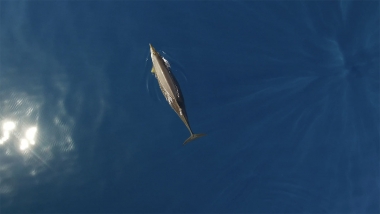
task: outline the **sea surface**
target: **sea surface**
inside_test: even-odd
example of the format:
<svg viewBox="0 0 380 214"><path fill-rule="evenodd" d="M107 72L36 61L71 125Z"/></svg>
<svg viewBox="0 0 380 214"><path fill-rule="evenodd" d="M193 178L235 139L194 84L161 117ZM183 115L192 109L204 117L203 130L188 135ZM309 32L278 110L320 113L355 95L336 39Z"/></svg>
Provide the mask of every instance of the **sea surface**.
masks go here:
<svg viewBox="0 0 380 214"><path fill-rule="evenodd" d="M39 1L0 0L0 213L273 213L380 213L380 95L379 91L380 55L380 1L374 1L88 1ZM190 123L194 132L208 134L183 146L190 133L166 101L151 70L149 42L170 62L172 72L179 83L183 94Z"/></svg>

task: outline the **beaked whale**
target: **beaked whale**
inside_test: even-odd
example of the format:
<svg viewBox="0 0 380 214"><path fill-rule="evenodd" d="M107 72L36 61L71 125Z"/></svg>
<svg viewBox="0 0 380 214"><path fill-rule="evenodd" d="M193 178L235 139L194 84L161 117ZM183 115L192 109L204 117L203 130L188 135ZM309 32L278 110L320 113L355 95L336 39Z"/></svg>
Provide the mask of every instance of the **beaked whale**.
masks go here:
<svg viewBox="0 0 380 214"><path fill-rule="evenodd" d="M152 73L154 73L156 78L158 81L161 90L168 103L177 114L183 122L189 131L191 136L182 144L185 145L191 141L196 139L205 135L206 134L194 134L191 129L189 124L185 106L184 99L181 92L179 85L174 76L171 74L169 62L160 55L151 44L149 44L150 48L151 57L153 65L152 69Z"/></svg>

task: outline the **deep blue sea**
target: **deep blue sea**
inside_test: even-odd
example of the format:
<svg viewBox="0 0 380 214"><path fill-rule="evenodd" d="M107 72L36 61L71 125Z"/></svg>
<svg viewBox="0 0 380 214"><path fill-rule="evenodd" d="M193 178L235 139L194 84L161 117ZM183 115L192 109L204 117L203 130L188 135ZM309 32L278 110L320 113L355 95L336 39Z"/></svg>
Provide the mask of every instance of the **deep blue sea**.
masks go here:
<svg viewBox="0 0 380 214"><path fill-rule="evenodd" d="M365 213L380 213L380 87L380 1L138 1L0 0L0 213ZM185 98L188 116L193 132L208 134L184 146L183 142L190 136L188 130L166 101L151 70L149 42L168 60Z"/></svg>

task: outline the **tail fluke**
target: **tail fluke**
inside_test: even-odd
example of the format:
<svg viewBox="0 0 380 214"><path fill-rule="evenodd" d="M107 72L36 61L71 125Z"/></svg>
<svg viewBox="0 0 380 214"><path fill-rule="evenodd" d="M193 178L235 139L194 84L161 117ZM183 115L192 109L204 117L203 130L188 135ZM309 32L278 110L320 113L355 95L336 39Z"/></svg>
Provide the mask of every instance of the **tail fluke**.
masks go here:
<svg viewBox="0 0 380 214"><path fill-rule="evenodd" d="M182 144L185 145L191 141L195 140L196 139L206 135L207 134L191 134L191 136Z"/></svg>

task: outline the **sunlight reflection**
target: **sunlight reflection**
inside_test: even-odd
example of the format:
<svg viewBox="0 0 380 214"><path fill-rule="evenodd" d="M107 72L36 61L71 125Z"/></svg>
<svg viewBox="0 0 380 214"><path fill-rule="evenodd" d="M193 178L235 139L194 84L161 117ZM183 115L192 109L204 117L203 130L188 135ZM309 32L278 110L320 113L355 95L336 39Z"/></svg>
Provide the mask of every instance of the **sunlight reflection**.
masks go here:
<svg viewBox="0 0 380 214"><path fill-rule="evenodd" d="M28 148L29 146L29 144L27 140L26 139L22 139L20 143L20 150L24 150Z"/></svg>
<svg viewBox="0 0 380 214"><path fill-rule="evenodd" d="M47 101L41 94L33 95L23 92L12 91L3 95L4 99L0 100L0 197L5 196L10 197L18 191L23 189L23 183L17 180L19 177L32 178L37 180L29 180L38 182L47 181L52 178L55 167L51 162L53 159L58 164L73 166L75 161L75 144L71 138L71 134L75 121L67 112L61 96L57 96L57 100ZM47 177L37 176L42 173L46 173ZM44 111L42 111L42 105L46 105ZM73 167L67 167L68 170L73 170ZM53 119L59 122L50 121Z"/></svg>
<svg viewBox="0 0 380 214"><path fill-rule="evenodd" d="M10 121L6 121L5 123L4 121L2 128L3 126L3 135L0 139L0 145L2 144L9 139L11 131L16 127L14 126L16 126L14 122Z"/></svg>
<svg viewBox="0 0 380 214"><path fill-rule="evenodd" d="M3 126L3 130L6 131L12 131L15 127L16 126L14 122L10 121L6 121L8 122L4 122Z"/></svg>
<svg viewBox="0 0 380 214"><path fill-rule="evenodd" d="M25 138L21 139L20 146L20 150L24 150L28 148L29 148L30 145L34 145L35 144L35 140L34 140L37 130L37 128L35 127L32 127L28 128L25 134Z"/></svg>
<svg viewBox="0 0 380 214"><path fill-rule="evenodd" d="M28 148L29 148L30 145L35 145L35 138L37 131L37 127L33 126L28 128L27 128L25 133L25 137L20 140L20 145L19 147L22 151ZM11 133L13 131L16 129L16 123L12 121L4 121L2 127L2 135L0 139L0 145L4 144L4 143L10 139Z"/></svg>
<svg viewBox="0 0 380 214"><path fill-rule="evenodd" d="M26 137L30 144L34 145L35 144L35 140L34 140L37 130L37 128L36 127L33 127L29 128L26 132Z"/></svg>

